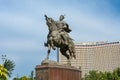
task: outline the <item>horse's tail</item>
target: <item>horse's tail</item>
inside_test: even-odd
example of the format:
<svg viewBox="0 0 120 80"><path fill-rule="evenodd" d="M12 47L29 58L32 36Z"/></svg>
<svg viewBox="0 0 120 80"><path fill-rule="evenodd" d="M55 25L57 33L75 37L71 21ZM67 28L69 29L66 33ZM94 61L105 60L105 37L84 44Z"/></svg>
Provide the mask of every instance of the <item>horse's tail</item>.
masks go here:
<svg viewBox="0 0 120 80"><path fill-rule="evenodd" d="M73 56L75 60L76 58L76 53L74 44L72 40L74 39L70 38L69 39L69 43L68 48L69 46L69 53L70 51L72 58Z"/></svg>
<svg viewBox="0 0 120 80"><path fill-rule="evenodd" d="M76 58L76 52L74 46L72 49L72 56L75 60Z"/></svg>
<svg viewBox="0 0 120 80"><path fill-rule="evenodd" d="M70 37L69 38L69 39L73 41L75 40Z"/></svg>

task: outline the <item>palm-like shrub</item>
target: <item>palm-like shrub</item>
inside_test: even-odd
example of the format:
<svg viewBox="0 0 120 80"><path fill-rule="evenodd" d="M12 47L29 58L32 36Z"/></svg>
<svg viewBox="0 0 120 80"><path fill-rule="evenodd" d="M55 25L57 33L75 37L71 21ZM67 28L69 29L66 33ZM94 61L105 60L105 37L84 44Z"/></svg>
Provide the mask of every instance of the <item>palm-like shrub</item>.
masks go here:
<svg viewBox="0 0 120 80"><path fill-rule="evenodd" d="M3 68L5 67L0 64L0 80L8 80L7 75L8 73L7 69Z"/></svg>
<svg viewBox="0 0 120 80"><path fill-rule="evenodd" d="M15 67L15 63L12 61L8 59L5 59L4 63L3 64L4 68L6 68L8 72L8 76L11 77L12 71L13 71Z"/></svg>

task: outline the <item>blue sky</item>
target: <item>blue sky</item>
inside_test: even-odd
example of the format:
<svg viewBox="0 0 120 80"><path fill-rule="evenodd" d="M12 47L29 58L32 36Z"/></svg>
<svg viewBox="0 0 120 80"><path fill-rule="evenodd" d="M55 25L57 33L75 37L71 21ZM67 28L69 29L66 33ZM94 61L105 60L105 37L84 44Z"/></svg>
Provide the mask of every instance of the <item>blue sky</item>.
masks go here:
<svg viewBox="0 0 120 80"><path fill-rule="evenodd" d="M111 42L116 41L120 41L120 0L0 0L0 54L6 54L8 58L9 58L15 61L16 65L16 67L13 73L13 77L15 77L18 73L18 76L27 75L29 75L32 70L34 70L35 66L41 63L41 62L45 57L47 53L47 48L45 48L43 44L46 40L46 38L48 31L44 17L44 14L47 14L50 18L51 16L54 20L58 20L61 14L65 14L65 20L69 25L72 30L73 31L69 34L74 40L74 42L88 42L107 41ZM50 59L56 60L56 51L52 51L52 54L50 55ZM2 62L0 59L0 63Z"/></svg>

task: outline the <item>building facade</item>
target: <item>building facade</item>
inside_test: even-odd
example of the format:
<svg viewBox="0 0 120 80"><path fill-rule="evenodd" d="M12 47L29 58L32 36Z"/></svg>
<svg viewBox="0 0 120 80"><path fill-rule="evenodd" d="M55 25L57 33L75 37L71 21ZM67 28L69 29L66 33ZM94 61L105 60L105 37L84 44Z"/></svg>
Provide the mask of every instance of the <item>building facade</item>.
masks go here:
<svg viewBox="0 0 120 80"><path fill-rule="evenodd" d="M71 61L71 65L81 69L82 71L82 76L83 76L91 70L106 71L111 71L116 68L119 67L120 67L120 42L109 42L111 43L105 42L87 42L83 43L77 43L75 44L76 54L76 59L72 59ZM59 52L59 61L61 64L65 64L67 63L67 59L61 55Z"/></svg>

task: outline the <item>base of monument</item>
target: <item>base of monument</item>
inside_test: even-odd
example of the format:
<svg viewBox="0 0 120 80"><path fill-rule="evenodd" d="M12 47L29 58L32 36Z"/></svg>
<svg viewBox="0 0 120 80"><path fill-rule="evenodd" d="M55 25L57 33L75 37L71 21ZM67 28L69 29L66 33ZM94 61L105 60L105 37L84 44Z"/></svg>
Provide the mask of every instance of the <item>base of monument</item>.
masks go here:
<svg viewBox="0 0 120 80"><path fill-rule="evenodd" d="M81 70L72 66L68 65L61 65L54 61L48 60L44 60L41 65L37 65L35 69L36 69L36 80L81 80Z"/></svg>

